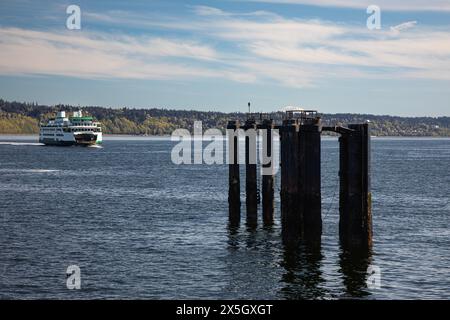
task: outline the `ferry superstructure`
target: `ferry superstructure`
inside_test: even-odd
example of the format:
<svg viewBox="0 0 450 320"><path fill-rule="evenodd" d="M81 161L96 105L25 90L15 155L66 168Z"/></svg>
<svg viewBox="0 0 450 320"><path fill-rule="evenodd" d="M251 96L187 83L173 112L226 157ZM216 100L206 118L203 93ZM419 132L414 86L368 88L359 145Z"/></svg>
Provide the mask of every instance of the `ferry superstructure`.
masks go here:
<svg viewBox="0 0 450 320"><path fill-rule="evenodd" d="M51 119L45 124L41 124L40 129L39 142L48 145L59 145L63 146L78 145L88 146L102 143L102 131L101 124L93 119L91 116L83 116L81 111L73 112L73 116L67 118L65 111L59 111L55 119Z"/></svg>

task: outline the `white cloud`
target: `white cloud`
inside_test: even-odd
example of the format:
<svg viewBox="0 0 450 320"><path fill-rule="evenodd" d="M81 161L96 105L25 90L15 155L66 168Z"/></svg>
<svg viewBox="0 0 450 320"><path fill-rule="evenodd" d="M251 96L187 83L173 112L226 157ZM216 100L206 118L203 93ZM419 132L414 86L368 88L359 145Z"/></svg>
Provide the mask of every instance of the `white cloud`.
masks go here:
<svg viewBox="0 0 450 320"><path fill-rule="evenodd" d="M204 61L210 61L215 59L216 53L212 48L187 41L180 41L158 38L119 36L112 36L104 34L76 33L72 32L58 33L11 28L0 29L0 74L51 74L84 77L107 77L150 79L161 79L175 77L194 76L199 77L212 76L211 71L200 67L195 68L184 64L164 62L161 58L181 57L185 59Z"/></svg>
<svg viewBox="0 0 450 320"><path fill-rule="evenodd" d="M212 7L206 6L202 6L198 5L200 6L195 6L194 5L193 10L197 15L204 16L225 16L230 15L230 14L220 9Z"/></svg>
<svg viewBox="0 0 450 320"><path fill-rule="evenodd" d="M253 2L280 3L309 5L327 7L341 7L348 8L365 9L370 5L375 4L383 10L404 11L450 11L450 2L447 0L375 0L377 1L369 0L246 0Z"/></svg>
<svg viewBox="0 0 450 320"><path fill-rule="evenodd" d="M303 86L321 78L338 77L374 77L396 78L421 77L429 79L450 79L450 73L446 72L450 67L450 32L448 28L441 30L426 28L418 28L406 34L393 34L388 31L379 31L375 32L349 25L313 20L286 19L281 17L253 20L236 18L214 19L214 27L207 28L209 35L235 45L244 53L242 60L252 63L245 66L252 65L251 72L262 76L255 64L259 64L259 70L269 70L266 74L286 85ZM411 29L416 23L413 21L397 26L397 30ZM296 76L286 70L303 70L296 73L302 80L291 80ZM280 68L279 62L285 67Z"/></svg>
<svg viewBox="0 0 450 320"><path fill-rule="evenodd" d="M197 6L192 6L192 11L196 14L200 16L220 16L224 17L241 16L254 16L256 17L261 16L265 16L278 17L278 15L271 12L259 10L260 11L255 11L243 13L234 13L226 11L213 7L201 5L195 5Z"/></svg>
<svg viewBox="0 0 450 320"><path fill-rule="evenodd" d="M450 80L450 31L448 26L437 29L417 25L414 20L393 27L393 31L370 31L363 27L317 20L288 19L268 12L253 12L236 14L209 7L194 7L195 16L182 19L168 18L153 19L124 12L112 12L100 15L88 12L88 18L109 24L129 24L152 29L180 31L191 35L178 39L161 35L157 37L120 35L86 32L66 32L36 31L14 28L0 29L0 74L51 74L82 77L156 79L178 79L219 78L239 82L268 82L282 86L301 87L316 85L321 79L360 78L412 78Z"/></svg>
<svg viewBox="0 0 450 320"><path fill-rule="evenodd" d="M398 34L399 32L407 30L412 28L417 25L417 21L407 21L409 22L402 23L398 25L394 26L391 27L390 30L395 33Z"/></svg>

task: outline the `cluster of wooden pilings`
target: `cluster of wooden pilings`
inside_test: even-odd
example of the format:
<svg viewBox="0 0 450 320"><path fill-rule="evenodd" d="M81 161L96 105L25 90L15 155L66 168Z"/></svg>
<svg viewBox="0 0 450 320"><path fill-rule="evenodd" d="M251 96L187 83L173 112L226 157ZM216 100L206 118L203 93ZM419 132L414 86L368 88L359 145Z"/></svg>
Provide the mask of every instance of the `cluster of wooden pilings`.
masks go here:
<svg viewBox="0 0 450 320"><path fill-rule="evenodd" d="M272 156L272 144L273 140L272 133L274 126L272 119L261 119L257 121L253 118L249 118L241 128L239 121L229 121L227 128L228 132L229 145L231 149L229 163L229 219L231 225L238 225L241 217L240 214L241 205L240 198L240 180L239 157L239 137L235 132L242 128L246 134L252 129L252 133L245 136L245 173L246 215L247 226L256 226L258 219L258 205L260 202L258 183L258 174L256 157L257 153L256 131L263 128L267 134L263 136L263 143L267 158ZM263 175L261 180L262 188L262 219L264 223L268 225L273 223L274 205L274 178L273 173ZM273 171L272 162L262 163L265 172Z"/></svg>
<svg viewBox="0 0 450 320"><path fill-rule="evenodd" d="M340 217L339 226L340 240L343 246L371 247L372 241L372 226L370 180L370 135L368 123L354 124L347 127L324 127L316 111L288 111L280 123L268 118L250 116L242 126L237 120L229 121L227 128L230 149L229 168L229 219L231 225L238 225L241 217L239 150L239 140L235 130L242 129L245 134L245 179L246 211L247 225L257 226L258 214L259 194L257 174L256 150L257 146L253 134L256 130L265 129L267 133L263 136L262 149L268 156L272 156L273 130L278 130L280 141L281 193L280 191L282 232L283 240L290 242L302 239L311 242L320 242L322 231L321 204L321 131L332 131L339 134L339 168L340 190L339 209ZM273 170L266 171L261 179L262 189L262 219L264 224L272 224L274 216L274 179ZM272 163L263 163L263 168L270 168Z"/></svg>

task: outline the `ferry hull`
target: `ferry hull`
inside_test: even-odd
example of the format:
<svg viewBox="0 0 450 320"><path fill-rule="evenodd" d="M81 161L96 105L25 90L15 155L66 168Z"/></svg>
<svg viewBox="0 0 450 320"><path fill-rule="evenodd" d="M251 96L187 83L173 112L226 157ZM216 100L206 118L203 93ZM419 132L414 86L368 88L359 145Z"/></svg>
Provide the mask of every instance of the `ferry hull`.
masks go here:
<svg viewBox="0 0 450 320"><path fill-rule="evenodd" d="M39 140L39 142L45 144L45 145L58 146L71 146L76 145L76 142L74 141L55 141L52 139L41 139L43 140Z"/></svg>
<svg viewBox="0 0 450 320"><path fill-rule="evenodd" d="M49 146L89 146L94 145L101 144L101 142L88 142L90 143L84 142L77 142L59 141L41 141L39 142Z"/></svg>
<svg viewBox="0 0 450 320"><path fill-rule="evenodd" d="M67 141L61 140L46 139L46 138L38 140L40 141L38 142L45 144L45 145L56 146L89 146L99 144L103 143L102 142L101 137L99 140L97 136L93 135L79 135L81 136L76 136L74 140Z"/></svg>

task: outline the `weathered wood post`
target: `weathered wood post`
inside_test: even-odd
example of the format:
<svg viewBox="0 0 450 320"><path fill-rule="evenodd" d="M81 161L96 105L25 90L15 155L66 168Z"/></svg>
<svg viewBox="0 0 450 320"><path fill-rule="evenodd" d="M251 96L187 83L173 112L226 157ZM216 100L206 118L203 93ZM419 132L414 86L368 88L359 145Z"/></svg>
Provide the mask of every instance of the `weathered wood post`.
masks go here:
<svg viewBox="0 0 450 320"><path fill-rule="evenodd" d="M246 202L247 220L247 224L254 227L257 223L257 207L258 199L257 176L257 146L256 123L254 119L248 119L245 123L245 152L246 174Z"/></svg>
<svg viewBox="0 0 450 320"><path fill-rule="evenodd" d="M295 241L299 239L301 228L301 212L298 205L299 203L299 180L299 170L298 159L299 153L298 149L299 145L298 140L298 125L295 119L284 119L280 130L281 176L281 209L282 231L282 236L284 241L289 242Z"/></svg>
<svg viewBox="0 0 450 320"><path fill-rule="evenodd" d="M261 125L261 129L263 130L262 153L263 155L262 174L262 215L264 224L269 225L273 223L274 205L274 171L273 167L274 163L272 159L273 151L272 153L273 141L273 128L274 130L273 120L269 119L264 119ZM267 163L264 163L264 160L267 160Z"/></svg>
<svg viewBox="0 0 450 320"><path fill-rule="evenodd" d="M229 219L230 225L234 226L240 224L240 209L241 205L240 198L240 182L239 159L239 139L237 130L239 130L239 121L229 121L227 127L227 131L229 150L228 158L229 168L229 190L228 194L229 212Z"/></svg>
<svg viewBox="0 0 450 320"><path fill-rule="evenodd" d="M370 178L370 136L369 125L367 124L355 124L347 126L352 130L345 133L339 138L340 152L340 213L339 230L341 243L345 247L371 247L372 243L372 224L371 201Z"/></svg>
<svg viewBox="0 0 450 320"><path fill-rule="evenodd" d="M299 154L298 158L299 164L299 206L301 211L302 219L301 232L305 240L320 241L322 230L321 205L321 122L319 117L314 119L309 119L299 127Z"/></svg>

